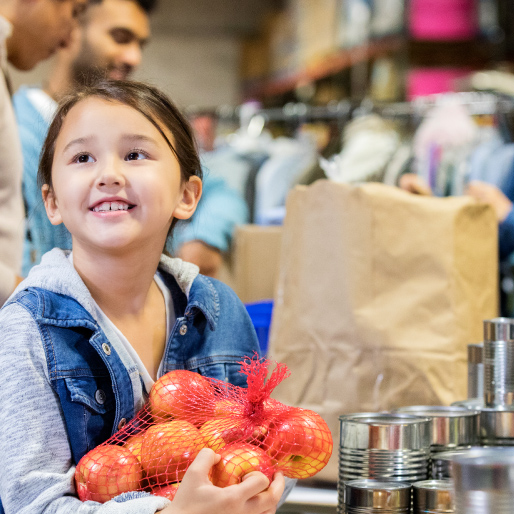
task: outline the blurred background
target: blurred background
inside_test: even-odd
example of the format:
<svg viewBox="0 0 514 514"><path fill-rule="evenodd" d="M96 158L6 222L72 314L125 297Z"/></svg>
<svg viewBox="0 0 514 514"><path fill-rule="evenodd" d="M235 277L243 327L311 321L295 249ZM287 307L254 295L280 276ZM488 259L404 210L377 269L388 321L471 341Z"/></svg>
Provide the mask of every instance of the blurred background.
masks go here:
<svg viewBox="0 0 514 514"><path fill-rule="evenodd" d="M245 303L273 299L279 272L280 234L288 193L298 185L309 185L322 177L351 184L375 181L425 194L425 190L402 185L403 176L417 176L435 196L462 196L470 180L483 180L514 196L514 0L160 0L150 16L152 35L143 52L142 63L133 76L162 88L190 117L196 130L206 176L216 179L211 195L205 187L202 207L176 243L180 257L198 263L202 271L229 282ZM507 251L502 257L502 314L514 314L514 259ZM50 59L28 73L11 70L14 90L23 84L41 85L53 65ZM211 251L206 267L198 256L179 252L184 243L200 241Z"/></svg>
<svg viewBox="0 0 514 514"><path fill-rule="evenodd" d="M303 101L320 105L346 98L357 100L367 97L378 100L409 99L417 95L472 87L462 79L474 71L488 69L510 71L514 52L514 2L510 0L258 0L161 0L151 17L152 37L145 51L142 65L135 77L152 82L162 88L183 107L216 108L223 105L236 106L250 99L260 100L265 106L281 106L290 101ZM47 61L30 73L13 72L14 85L39 82L51 65Z"/></svg>

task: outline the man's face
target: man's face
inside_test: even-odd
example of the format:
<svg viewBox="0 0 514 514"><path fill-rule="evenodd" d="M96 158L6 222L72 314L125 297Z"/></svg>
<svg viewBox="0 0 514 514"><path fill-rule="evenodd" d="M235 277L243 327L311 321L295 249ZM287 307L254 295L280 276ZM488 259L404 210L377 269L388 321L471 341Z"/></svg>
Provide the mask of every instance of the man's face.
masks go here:
<svg viewBox="0 0 514 514"><path fill-rule="evenodd" d="M72 67L73 79L79 84L89 83L99 78L124 79L140 64L142 56L142 49L150 34L148 15L134 0L104 0L99 4L94 4L89 7L84 21L80 30L80 43L77 55L73 60Z"/></svg>
<svg viewBox="0 0 514 514"><path fill-rule="evenodd" d="M12 65L21 70L30 70L41 61L51 56L56 50L69 44L72 31L76 26L76 15L85 8L87 0L37 0L26 4L23 12L15 22L12 36L7 40L8 58Z"/></svg>

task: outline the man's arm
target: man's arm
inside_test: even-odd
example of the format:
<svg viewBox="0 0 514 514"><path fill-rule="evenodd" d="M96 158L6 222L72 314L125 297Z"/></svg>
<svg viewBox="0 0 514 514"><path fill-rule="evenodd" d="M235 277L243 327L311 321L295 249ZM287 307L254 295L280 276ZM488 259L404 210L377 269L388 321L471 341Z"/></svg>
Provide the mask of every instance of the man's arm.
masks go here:
<svg viewBox="0 0 514 514"><path fill-rule="evenodd" d="M196 212L191 221L177 226L172 247L177 249L175 253L180 257L199 266L201 273L211 276L215 276L222 262L222 252L228 251L231 243L235 227L248 221L248 209L245 201L238 192L228 186L223 178L207 175L204 180L203 193Z"/></svg>

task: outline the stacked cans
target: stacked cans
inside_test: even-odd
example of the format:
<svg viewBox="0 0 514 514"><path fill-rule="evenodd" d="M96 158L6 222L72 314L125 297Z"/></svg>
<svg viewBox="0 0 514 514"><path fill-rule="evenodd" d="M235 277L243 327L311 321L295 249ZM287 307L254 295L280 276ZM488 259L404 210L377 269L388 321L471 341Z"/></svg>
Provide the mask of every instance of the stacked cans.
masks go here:
<svg viewBox="0 0 514 514"><path fill-rule="evenodd" d="M514 319L497 318L484 321L484 339L482 351L483 368L479 368L480 354L480 345L468 345L468 374L469 396L478 396L453 404L480 411L479 445L483 446L432 455L431 471L434 478L451 478L454 486L455 510L456 514L505 514L514 512L514 448L508 448L514 446ZM483 392L480 391L480 373L483 378Z"/></svg>
<svg viewBox="0 0 514 514"><path fill-rule="evenodd" d="M468 345L468 398L449 407L437 406L417 406L403 407L392 413L363 413L340 416L339 478L338 482L339 512L356 513L408 513L410 507L413 513L500 514L514 513L514 319L497 318L484 321L484 343Z"/></svg>
<svg viewBox="0 0 514 514"><path fill-rule="evenodd" d="M514 448L477 448L454 457L452 463L452 468L455 497L455 514L512 514L514 510Z"/></svg>
<svg viewBox="0 0 514 514"><path fill-rule="evenodd" d="M408 484L428 478L428 461L430 453L430 419L401 413L358 413L340 417L339 475L338 488L340 506L345 504L345 484L353 480L374 479L382 482L395 483L403 482Z"/></svg>
<svg viewBox="0 0 514 514"><path fill-rule="evenodd" d="M481 442L482 446L507 446L514 445L514 319L496 318L491 320L484 321L484 406L481 410L481 419L480 424Z"/></svg>

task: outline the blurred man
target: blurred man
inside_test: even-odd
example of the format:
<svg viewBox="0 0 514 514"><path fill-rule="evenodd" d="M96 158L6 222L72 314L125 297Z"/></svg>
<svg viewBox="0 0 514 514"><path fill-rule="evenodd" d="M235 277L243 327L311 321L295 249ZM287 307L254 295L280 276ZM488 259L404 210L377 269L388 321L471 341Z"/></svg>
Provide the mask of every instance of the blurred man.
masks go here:
<svg viewBox="0 0 514 514"><path fill-rule="evenodd" d="M85 7L81 0L0 0L0 63L3 73L0 77L0 144L2 152L2 161L0 165L0 307L21 279L20 274L24 228L24 213L22 195L22 153L10 97L10 84L7 74L7 61L20 70L30 70L39 62L49 57L59 48L65 46L69 43L78 10Z"/></svg>
<svg viewBox="0 0 514 514"><path fill-rule="evenodd" d="M40 152L50 123L57 107L57 102L71 90L79 86L91 83L100 78L126 79L141 62L142 50L150 35L149 16L156 0L90 0L88 9L78 17L78 26L73 32L70 45L58 51L53 68L43 88L21 88L13 98L22 143L23 157L23 195L26 207L26 230L23 251L23 263L22 272L25 277L33 265L39 263L43 254L54 247L71 248L71 238L63 225L55 226L51 225L46 215L37 183L37 172Z"/></svg>
<svg viewBox="0 0 514 514"><path fill-rule="evenodd" d="M237 165L234 159L216 159L215 143L217 128L217 120L215 114L199 112L190 116L190 121L195 134L200 154L204 175L202 195L196 212L192 219L177 224L172 243L172 252L184 260L198 265L202 274L218 278L223 264L223 254L229 251L236 226L247 223L249 218L249 210L243 195L230 180L229 176L237 180L237 176L241 174L241 165ZM249 163L242 164L249 167Z"/></svg>

